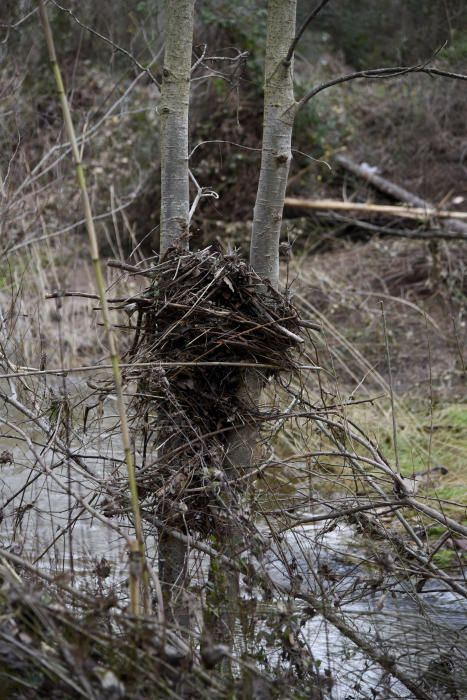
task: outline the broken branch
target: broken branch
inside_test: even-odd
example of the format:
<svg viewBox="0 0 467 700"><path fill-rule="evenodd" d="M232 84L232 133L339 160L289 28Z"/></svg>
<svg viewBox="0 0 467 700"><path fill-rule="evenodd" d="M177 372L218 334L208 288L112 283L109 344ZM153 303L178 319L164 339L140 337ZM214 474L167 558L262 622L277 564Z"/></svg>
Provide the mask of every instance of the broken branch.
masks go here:
<svg viewBox="0 0 467 700"><path fill-rule="evenodd" d="M337 200L327 199L314 200L290 197L286 197L284 204L289 207L296 208L318 210L345 211L351 211L380 214L390 215L398 217L425 220L432 218L457 219L467 220L467 212L454 212L446 210L433 208L400 206L392 205L381 205L368 203L352 202L345 202Z"/></svg>

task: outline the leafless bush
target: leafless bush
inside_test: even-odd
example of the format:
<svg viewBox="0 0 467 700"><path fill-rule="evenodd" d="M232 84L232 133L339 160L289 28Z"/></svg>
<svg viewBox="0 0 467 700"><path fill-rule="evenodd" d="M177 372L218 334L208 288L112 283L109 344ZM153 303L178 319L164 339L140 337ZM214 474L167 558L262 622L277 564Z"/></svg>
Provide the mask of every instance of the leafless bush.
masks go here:
<svg viewBox="0 0 467 700"><path fill-rule="evenodd" d="M118 277L107 276L107 294L113 302L113 325L120 329L126 403L133 422L132 452L142 506L147 570L135 554L133 514L124 484L124 457L109 370L102 348L95 296L89 289L87 270L71 242L68 260L58 242L82 225L66 162L69 145L57 141L49 104L21 115L14 105L22 87L21 76L5 73L9 126L24 117L19 133L33 131L32 119L41 119L42 136L2 151L2 220L4 227L0 333L0 476L2 487L0 566L0 670L10 697L169 698L213 697L409 698L461 697L465 689L465 545L464 504L438 495L435 487L445 475L442 465L432 465L430 442L421 470L407 472L400 453L402 407L391 372L390 322L378 326L378 353L388 369L384 377L326 315L341 293L323 276L313 282L322 299L276 292L234 254L211 249L144 260L136 249L130 266L120 258ZM96 111L85 102L80 147L93 148L91 194L101 205L110 182L101 177L101 152L130 115L125 102L148 73L144 66L116 97L113 82ZM170 591L189 613L183 621L173 614L159 566L161 541L167 534L180 544L184 564ZM110 208L97 213L97 221L112 221L114 254L122 259L121 230L133 233L124 211L133 195L123 173L118 188L109 193ZM244 470L226 469L227 435L254 426L254 461ZM393 296L405 285L424 283L429 275L427 257L418 256L412 269L383 280L375 293ZM390 422L389 451L362 425L368 409ZM129 592L141 588L147 575L153 610L139 616L130 614ZM255 406L237 391L245 373L259 373L262 398ZM352 273L368 304L373 284L356 264ZM368 375L384 390L384 400L362 390ZM344 384L336 373L338 364L348 370ZM305 279L299 269L290 268L290 278ZM452 547L448 564L438 556Z"/></svg>

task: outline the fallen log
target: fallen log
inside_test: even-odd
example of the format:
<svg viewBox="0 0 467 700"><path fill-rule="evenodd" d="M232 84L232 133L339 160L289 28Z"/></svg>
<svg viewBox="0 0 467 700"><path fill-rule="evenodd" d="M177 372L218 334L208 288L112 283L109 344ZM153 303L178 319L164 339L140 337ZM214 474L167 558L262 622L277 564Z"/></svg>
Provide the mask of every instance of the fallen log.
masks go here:
<svg viewBox="0 0 467 700"><path fill-rule="evenodd" d="M392 205L383 205L368 203L355 202L326 199L314 200L289 197L285 197L285 206L304 209L338 211L350 211L389 215L404 218L409 218L419 220L428 220L433 218L448 219L456 219L467 220L467 212L456 212L430 207L416 207Z"/></svg>
<svg viewBox="0 0 467 700"><path fill-rule="evenodd" d="M334 157L335 162L343 168L367 181L375 188L394 199L414 207L429 209L435 209L434 205L430 202L421 198L405 189L376 174L373 169L367 164L358 164L347 156L340 154ZM455 217L454 218L454 211L448 220L442 222L442 226L448 228L452 232L460 234L462 238L467 235L467 224Z"/></svg>

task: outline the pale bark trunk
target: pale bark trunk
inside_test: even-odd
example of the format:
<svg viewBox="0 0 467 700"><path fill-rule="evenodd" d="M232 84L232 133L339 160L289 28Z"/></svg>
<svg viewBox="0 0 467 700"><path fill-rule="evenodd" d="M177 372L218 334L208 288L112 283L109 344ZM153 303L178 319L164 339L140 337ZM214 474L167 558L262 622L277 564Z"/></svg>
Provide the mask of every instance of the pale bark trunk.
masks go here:
<svg viewBox="0 0 467 700"><path fill-rule="evenodd" d="M223 499L230 514L227 531L224 523L220 522L217 534L222 546L234 559L242 546L242 529L239 524L241 504L244 493L241 485L234 494L235 479L245 476L253 464L255 443L257 438L257 428L254 421L233 432L227 444L223 467L228 487L224 490ZM218 562L211 560L210 578L214 588L215 595L210 597L216 600L217 606L214 612L208 610L205 616L206 629L210 638L216 643L220 643L232 647L234 642L236 622L240 619L240 584L238 572L231 570L217 570ZM237 396L240 402L254 414L259 402L262 385L259 375L251 371L245 375ZM225 665L228 671L229 660Z"/></svg>
<svg viewBox="0 0 467 700"><path fill-rule="evenodd" d="M279 240L285 194L291 158L291 137L296 108L293 87L293 58L287 61L288 53L295 36L297 0L268 0L268 10L265 67L263 135L261 169L255 206L250 253L250 264L263 279L268 279L276 289L279 284ZM243 475L252 466L257 432L254 420L233 434L227 448L225 467L230 479L237 473ZM254 412L260 401L263 382L257 371L246 371L239 393L239 399Z"/></svg>
<svg viewBox="0 0 467 700"><path fill-rule="evenodd" d="M161 199L160 252L161 256L172 246L176 245L188 250L189 208L188 131L190 88L195 0L166 0L166 16L165 49L160 114L161 154ZM184 543L162 530L159 536L159 572L169 620L175 621L184 627L188 627L189 619L184 593L187 571L187 551ZM165 447L170 450L177 435Z"/></svg>
<svg viewBox="0 0 467 700"><path fill-rule="evenodd" d="M296 106L293 89L293 57L289 65L286 58L295 35L296 13L297 0L268 0L268 19L265 70L263 136L262 155L260 176L254 212L253 228L250 253L250 263L261 277L269 279L273 286L277 287L279 283L279 240L285 194L291 158L291 138Z"/></svg>
<svg viewBox="0 0 467 700"><path fill-rule="evenodd" d="M164 254L170 246L177 244L188 249L189 208L188 135L188 126L194 9L195 0L168 0L166 4L166 43L161 94L160 121L161 145L161 211L160 254Z"/></svg>
<svg viewBox="0 0 467 700"><path fill-rule="evenodd" d="M275 289L279 284L279 241L285 195L291 158L291 138L296 109L293 86L293 57L287 61L289 51L295 36L297 0L268 0L268 11L265 68L263 135L261 169L255 206L250 253L250 263L262 279L268 279ZM232 477L236 472L245 473L253 463L257 429L254 421L237 431L230 439L226 456L226 469ZM254 410L259 404L264 381L256 371L245 372L242 386L239 392L239 400Z"/></svg>
<svg viewBox="0 0 467 700"><path fill-rule="evenodd" d="M291 139L296 107L293 91L293 60L288 64L286 58L295 35L296 0L268 0L268 22L265 67L263 136L261 170L255 207L250 254L250 263L262 278L268 278L273 286L277 288L279 283L279 240L284 200L291 157ZM253 464L257 430L256 422L252 420L232 435L227 446L224 468L229 482L233 482L237 476L245 476ZM257 371L247 371L238 394L239 400L254 413L259 403L263 382ZM239 615L239 608L232 595L230 601L226 595L224 601L219 602L225 629L229 630L232 644L234 634L235 620ZM235 514L232 513L229 536L230 545L234 552L242 542L241 531L235 524ZM233 593L239 590L238 574L227 571L225 593ZM234 505L234 500L225 495L228 506ZM222 642L228 641L224 636Z"/></svg>

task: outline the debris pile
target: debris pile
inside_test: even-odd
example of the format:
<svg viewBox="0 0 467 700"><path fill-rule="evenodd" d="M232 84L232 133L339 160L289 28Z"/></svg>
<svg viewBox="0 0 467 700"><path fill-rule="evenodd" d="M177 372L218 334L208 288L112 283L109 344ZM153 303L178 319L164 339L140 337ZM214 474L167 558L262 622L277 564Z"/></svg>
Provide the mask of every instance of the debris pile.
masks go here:
<svg viewBox="0 0 467 700"><path fill-rule="evenodd" d="M143 458L139 468L139 487L142 495L158 513L176 510L199 531L215 481L221 473L226 447L233 432L247 425L260 427L265 415L240 398L240 388L252 373L258 373L263 383L282 372L294 371L296 361L294 351L302 341L300 319L289 299L276 291L235 254L225 255L211 246L197 252L170 251L160 263L146 272L151 282L142 294L126 301L124 307L136 315L135 336L129 355L125 379L136 383L132 407L133 426L143 447Z"/></svg>

